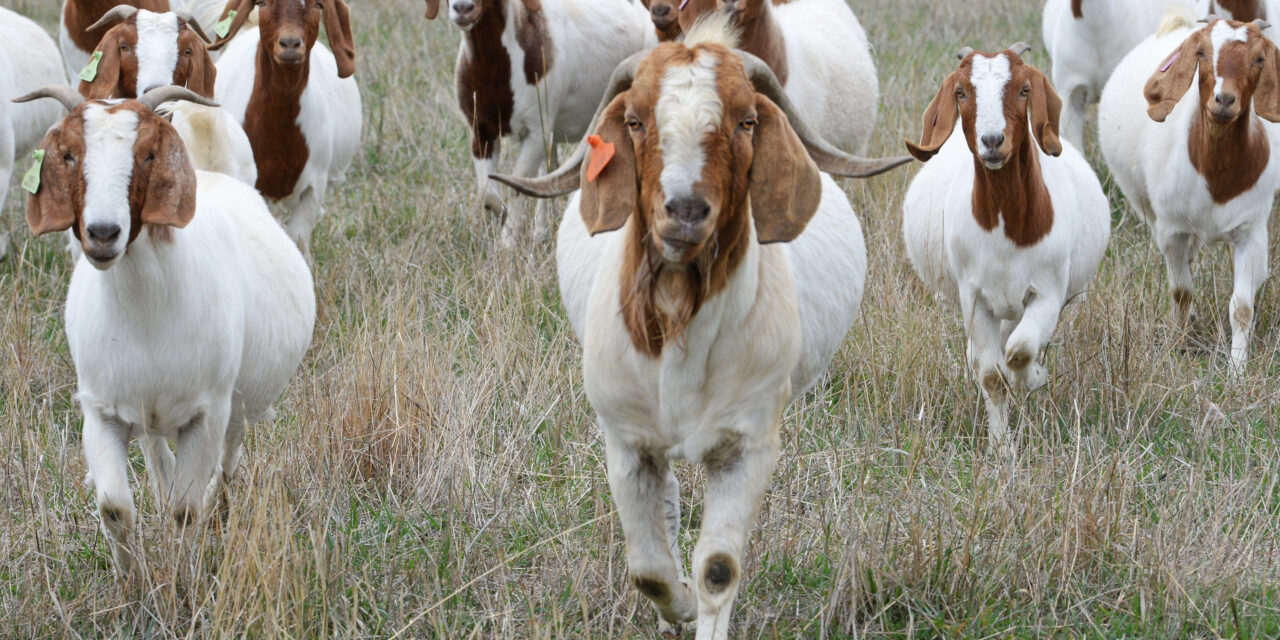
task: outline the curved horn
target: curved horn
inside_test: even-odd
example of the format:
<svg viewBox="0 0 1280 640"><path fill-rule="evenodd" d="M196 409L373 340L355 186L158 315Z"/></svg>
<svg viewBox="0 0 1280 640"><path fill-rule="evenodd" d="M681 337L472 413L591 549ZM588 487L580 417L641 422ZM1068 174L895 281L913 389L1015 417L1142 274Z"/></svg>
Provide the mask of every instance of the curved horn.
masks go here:
<svg viewBox="0 0 1280 640"><path fill-rule="evenodd" d="M1029 44L1023 41L1018 41L1008 48L1020 57L1024 56L1031 48Z"/></svg>
<svg viewBox="0 0 1280 640"><path fill-rule="evenodd" d="M219 104L196 93L186 88L172 85L153 88L140 96L137 100L153 111L160 105L169 101L180 100L210 107L219 107Z"/></svg>
<svg viewBox="0 0 1280 640"><path fill-rule="evenodd" d="M790 123L812 158L821 170L839 176L860 178L873 176L910 162L911 156L871 159L849 154L837 149L813 131L805 124L798 111L786 94L774 73L763 60L747 52L735 50L736 54L740 57L756 90L772 100L787 116Z"/></svg>
<svg viewBox="0 0 1280 640"><path fill-rule="evenodd" d="M973 53L975 49L967 46L960 49L957 54L957 59L963 60Z"/></svg>
<svg viewBox="0 0 1280 640"><path fill-rule="evenodd" d="M212 41L203 30L194 16L189 12L185 10L174 10L173 13L186 22L187 26L194 32L207 44L211 43Z"/></svg>
<svg viewBox="0 0 1280 640"><path fill-rule="evenodd" d="M554 171L542 177L526 178L492 173L489 178L511 187L521 194L541 198L554 197L567 194L578 189L580 184L579 170L589 147L586 138L596 130L602 113L613 99L630 88L640 61L648 54L647 50L634 54L617 65L584 137L566 161Z"/></svg>
<svg viewBox="0 0 1280 640"><path fill-rule="evenodd" d="M60 101L67 110L71 111L84 102L84 97L77 91L66 85L50 85L12 100L16 103L28 102L43 98L51 98Z"/></svg>
<svg viewBox="0 0 1280 640"><path fill-rule="evenodd" d="M117 21L123 21L133 16L138 10L138 8L130 5L118 5L113 7L101 16L98 21L86 29L86 32L91 32L97 29L104 28Z"/></svg>
<svg viewBox="0 0 1280 640"><path fill-rule="evenodd" d="M1210 13L1205 17L1197 21L1200 23L1204 23L1206 24L1211 23L1219 19L1214 13Z"/></svg>

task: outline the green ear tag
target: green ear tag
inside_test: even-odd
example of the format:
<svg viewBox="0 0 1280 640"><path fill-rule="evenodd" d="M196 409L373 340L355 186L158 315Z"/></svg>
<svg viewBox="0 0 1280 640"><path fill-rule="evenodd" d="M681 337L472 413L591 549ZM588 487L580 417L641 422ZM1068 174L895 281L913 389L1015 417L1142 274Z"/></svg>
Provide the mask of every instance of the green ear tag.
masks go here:
<svg viewBox="0 0 1280 640"><path fill-rule="evenodd" d="M44 150L36 149L32 154L34 161L24 176L21 184L22 188L32 194L36 194L39 189L42 164L45 154Z"/></svg>
<svg viewBox="0 0 1280 640"><path fill-rule="evenodd" d="M219 38L225 38L229 32L232 22L237 14L237 10L231 10L224 19L216 23L214 31Z"/></svg>
<svg viewBox="0 0 1280 640"><path fill-rule="evenodd" d="M92 57L86 66L81 71L79 75L80 79L86 82L92 82L96 77L99 63L103 55L102 51L95 51Z"/></svg>

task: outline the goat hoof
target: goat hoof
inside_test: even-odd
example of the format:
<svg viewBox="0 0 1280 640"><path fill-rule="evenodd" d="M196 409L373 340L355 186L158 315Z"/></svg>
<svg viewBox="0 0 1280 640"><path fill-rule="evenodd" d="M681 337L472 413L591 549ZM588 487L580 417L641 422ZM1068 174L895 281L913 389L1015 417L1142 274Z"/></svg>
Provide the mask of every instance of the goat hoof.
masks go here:
<svg viewBox="0 0 1280 640"><path fill-rule="evenodd" d="M658 630L661 637L671 639L680 638L683 634L683 628L682 624L669 622L659 616L658 625Z"/></svg>

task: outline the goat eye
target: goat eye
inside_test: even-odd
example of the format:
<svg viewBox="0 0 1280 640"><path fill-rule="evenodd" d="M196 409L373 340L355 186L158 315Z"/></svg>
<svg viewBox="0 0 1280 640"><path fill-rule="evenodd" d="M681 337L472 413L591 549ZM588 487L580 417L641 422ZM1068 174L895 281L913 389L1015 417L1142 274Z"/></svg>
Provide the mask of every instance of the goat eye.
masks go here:
<svg viewBox="0 0 1280 640"><path fill-rule="evenodd" d="M626 122L629 129L633 132L639 132L643 126L641 122L636 118L629 118Z"/></svg>
<svg viewBox="0 0 1280 640"><path fill-rule="evenodd" d="M1204 51L1201 49L1202 50L1198 50L1196 54L1198 58L1204 59L1205 55Z"/></svg>
<svg viewBox="0 0 1280 640"><path fill-rule="evenodd" d="M148 163L154 160L154 152L149 152L147 156L145 157L144 162L148 162Z"/></svg>
<svg viewBox="0 0 1280 640"><path fill-rule="evenodd" d="M313 8L318 9L323 9L323 3L322 1L318 1L314 4Z"/></svg>
<svg viewBox="0 0 1280 640"><path fill-rule="evenodd" d="M121 45L120 48L120 52L123 53L127 53L130 51L130 47L127 45Z"/></svg>
<svg viewBox="0 0 1280 640"><path fill-rule="evenodd" d="M965 99L965 91L961 88L957 88L955 91L955 95L956 99L961 100Z"/></svg>
<svg viewBox="0 0 1280 640"><path fill-rule="evenodd" d="M75 163L75 158L73 154L69 152L65 152L63 157L64 162L69 163Z"/></svg>
<svg viewBox="0 0 1280 640"><path fill-rule="evenodd" d="M192 50L190 49L185 49L183 55L186 56L191 56L192 54Z"/></svg>
<svg viewBox="0 0 1280 640"><path fill-rule="evenodd" d="M1030 92L1030 85L1024 85L1020 91L1020 97L1027 97Z"/></svg>
<svg viewBox="0 0 1280 640"><path fill-rule="evenodd" d="M740 128L748 132L752 132L759 122L754 117L748 117L743 120L740 124Z"/></svg>

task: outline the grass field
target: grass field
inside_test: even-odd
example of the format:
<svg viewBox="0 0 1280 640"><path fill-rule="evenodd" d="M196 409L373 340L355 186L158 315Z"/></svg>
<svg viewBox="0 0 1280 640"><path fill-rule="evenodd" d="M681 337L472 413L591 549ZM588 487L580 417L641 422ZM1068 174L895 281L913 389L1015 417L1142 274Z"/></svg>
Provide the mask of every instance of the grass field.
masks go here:
<svg viewBox="0 0 1280 640"><path fill-rule="evenodd" d="M226 525L181 537L153 507L139 453L133 457L146 579L128 589L117 584L84 478L73 372L63 331L62 308L71 266L57 239L31 239L15 189L0 224L14 238L0 280L0 637L240 637L633 638L654 636L656 615L626 580L622 534L608 491L598 429L582 391L579 352L558 297L552 246L499 252L497 223L475 199L465 128L453 105L452 70L459 32L445 21L425 22L420 0L352 0L364 110L364 145L345 185L332 189L314 244L319 312L314 344L272 423L251 430ZM782 456L748 553L734 637L1276 637L1280 632L1280 317L1276 282L1263 287L1249 373L1240 380L1227 376L1229 261L1220 247L1198 264L1199 324L1191 349L1170 338L1162 259L1110 184L1116 220L1110 249L1090 296L1062 325L1050 354L1051 382L1015 406L1020 455L1016 464L1001 464L987 454L981 394L965 373L963 332L955 317L926 296L905 258L900 235L900 206L914 167L845 185L866 230L870 269L863 311L822 384L789 410L784 421ZM898 155L961 45L991 50L1023 39L1036 44L1028 61L1047 68L1040 36L1040 2L1024 0L851 0L874 42L883 96L875 152ZM699 471L681 466L687 550L700 526ZM58 1L0 0L56 31Z"/></svg>

